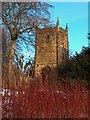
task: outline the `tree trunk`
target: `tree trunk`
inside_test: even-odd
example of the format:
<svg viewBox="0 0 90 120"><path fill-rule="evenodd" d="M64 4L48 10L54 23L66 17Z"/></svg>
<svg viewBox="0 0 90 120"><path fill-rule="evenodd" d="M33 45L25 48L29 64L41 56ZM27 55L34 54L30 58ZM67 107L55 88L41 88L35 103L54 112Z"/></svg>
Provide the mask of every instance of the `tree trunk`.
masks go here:
<svg viewBox="0 0 90 120"><path fill-rule="evenodd" d="M14 57L14 53L15 51L14 50L16 42L16 40L13 41L12 39L10 45L9 57L9 61L8 66L9 64L8 69L8 78L9 76L8 80L9 78L9 82L10 88L12 86L13 82L13 71Z"/></svg>

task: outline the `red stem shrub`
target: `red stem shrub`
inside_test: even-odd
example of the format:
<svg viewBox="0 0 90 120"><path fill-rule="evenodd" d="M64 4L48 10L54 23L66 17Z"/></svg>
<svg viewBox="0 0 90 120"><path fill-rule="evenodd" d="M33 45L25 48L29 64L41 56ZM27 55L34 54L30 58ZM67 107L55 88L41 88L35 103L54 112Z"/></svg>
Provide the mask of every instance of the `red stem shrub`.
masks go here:
<svg viewBox="0 0 90 120"><path fill-rule="evenodd" d="M87 83L84 81L83 81L81 86L77 80L73 85L71 81L67 79L66 82L59 82L56 80L52 80L52 82L50 83L48 82L48 78L43 82L41 78L40 79L36 81L34 79L30 80L27 84L26 79L26 78L25 76L21 79L14 77L14 83L12 87L12 88L5 87L3 93L4 91L2 103L3 117L4 118L87 118L88 116L88 92ZM16 83L17 81L17 85Z"/></svg>

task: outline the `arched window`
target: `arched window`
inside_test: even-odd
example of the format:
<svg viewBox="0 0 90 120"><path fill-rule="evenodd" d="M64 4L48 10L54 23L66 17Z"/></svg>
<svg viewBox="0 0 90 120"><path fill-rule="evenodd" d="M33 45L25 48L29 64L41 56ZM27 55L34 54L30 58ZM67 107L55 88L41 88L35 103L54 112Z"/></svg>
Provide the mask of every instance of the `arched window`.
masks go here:
<svg viewBox="0 0 90 120"><path fill-rule="evenodd" d="M66 54L66 50L63 46L61 50L62 55L62 59L65 59Z"/></svg>
<svg viewBox="0 0 90 120"><path fill-rule="evenodd" d="M49 34L46 34L45 39L46 39L46 43L50 42L49 41Z"/></svg>

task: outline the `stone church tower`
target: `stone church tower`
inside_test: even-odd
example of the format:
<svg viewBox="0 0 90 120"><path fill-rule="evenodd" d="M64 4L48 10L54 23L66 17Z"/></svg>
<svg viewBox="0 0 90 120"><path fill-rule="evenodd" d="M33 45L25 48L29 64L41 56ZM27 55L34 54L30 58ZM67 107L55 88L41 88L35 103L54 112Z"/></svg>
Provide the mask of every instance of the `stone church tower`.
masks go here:
<svg viewBox="0 0 90 120"><path fill-rule="evenodd" d="M49 66L51 68L57 68L59 64L61 64L65 59L67 55L68 49L68 27L66 23L66 27L65 31L64 29L60 27L59 19L57 17L57 22L55 27L49 27L43 28L41 29L37 27L36 30L36 44L35 59L35 76L39 75L40 74L43 67L45 67Z"/></svg>

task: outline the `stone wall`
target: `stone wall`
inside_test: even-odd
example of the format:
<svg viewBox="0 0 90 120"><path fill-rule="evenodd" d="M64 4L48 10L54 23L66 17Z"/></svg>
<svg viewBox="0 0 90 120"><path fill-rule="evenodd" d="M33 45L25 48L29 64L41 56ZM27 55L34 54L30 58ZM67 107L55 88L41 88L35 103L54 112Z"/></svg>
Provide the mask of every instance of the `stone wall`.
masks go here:
<svg viewBox="0 0 90 120"><path fill-rule="evenodd" d="M56 68L58 65L58 64L62 63L63 58L62 51L63 46L65 50L68 51L68 31L67 29L65 30L57 26L55 27L51 27L39 29L38 27L36 30L36 45L35 60L35 74L36 76L41 73L42 68L45 67L50 66L48 67L54 68L52 67Z"/></svg>

